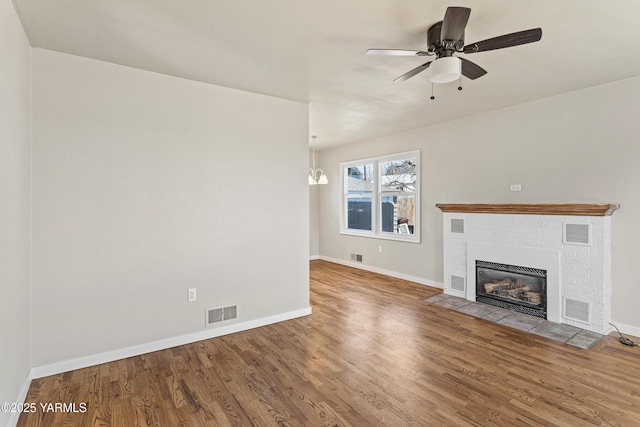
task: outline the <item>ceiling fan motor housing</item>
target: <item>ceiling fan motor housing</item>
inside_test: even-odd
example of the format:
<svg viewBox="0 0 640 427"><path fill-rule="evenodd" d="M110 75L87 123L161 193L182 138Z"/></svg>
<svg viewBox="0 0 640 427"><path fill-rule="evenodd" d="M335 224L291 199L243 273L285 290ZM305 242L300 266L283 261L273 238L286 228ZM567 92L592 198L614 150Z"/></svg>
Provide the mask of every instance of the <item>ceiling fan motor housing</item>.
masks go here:
<svg viewBox="0 0 640 427"><path fill-rule="evenodd" d="M427 31L427 43L429 48L429 52L434 53L439 57L442 56L450 56L455 52L450 49L446 49L442 42L441 37L441 33L442 25L443 21L439 21L431 26ZM460 50L464 44L464 32L462 38L454 43L451 49Z"/></svg>
<svg viewBox="0 0 640 427"><path fill-rule="evenodd" d="M438 46L440 46L440 38L442 22L441 20L430 27L427 32L427 41L430 52L435 52Z"/></svg>

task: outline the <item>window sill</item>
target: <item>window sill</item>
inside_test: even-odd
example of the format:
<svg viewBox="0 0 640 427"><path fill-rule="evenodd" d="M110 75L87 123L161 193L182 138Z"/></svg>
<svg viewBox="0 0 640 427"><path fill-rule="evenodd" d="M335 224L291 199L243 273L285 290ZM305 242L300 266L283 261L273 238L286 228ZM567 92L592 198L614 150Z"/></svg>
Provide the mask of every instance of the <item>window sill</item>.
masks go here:
<svg viewBox="0 0 640 427"><path fill-rule="evenodd" d="M361 232L346 230L341 230L339 234L358 237L362 237L381 240L386 240L402 242L411 243L421 243L419 236L414 235L388 234L376 234L372 232Z"/></svg>

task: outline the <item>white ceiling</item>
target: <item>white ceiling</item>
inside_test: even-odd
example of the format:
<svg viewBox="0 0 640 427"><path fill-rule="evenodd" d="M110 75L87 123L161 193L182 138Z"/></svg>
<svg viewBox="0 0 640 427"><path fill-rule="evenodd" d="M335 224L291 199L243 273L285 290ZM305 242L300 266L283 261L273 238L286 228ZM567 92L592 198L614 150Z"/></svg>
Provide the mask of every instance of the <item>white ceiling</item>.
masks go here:
<svg viewBox="0 0 640 427"><path fill-rule="evenodd" d="M640 75L640 2L636 0L603 1L599 0L484 0L451 2L438 0L37 0L14 0L32 46L39 47L222 86L310 103L310 133L318 135L316 147L320 149L391 134ZM391 81L430 58L365 56L367 48L426 49L426 29L443 18L448 5L472 8L465 36L466 43L540 26L544 32L540 42L501 50L465 55L489 72L473 82L463 77L463 90L458 92L456 83L435 86L436 101L430 100L431 88L427 71L401 83Z"/></svg>

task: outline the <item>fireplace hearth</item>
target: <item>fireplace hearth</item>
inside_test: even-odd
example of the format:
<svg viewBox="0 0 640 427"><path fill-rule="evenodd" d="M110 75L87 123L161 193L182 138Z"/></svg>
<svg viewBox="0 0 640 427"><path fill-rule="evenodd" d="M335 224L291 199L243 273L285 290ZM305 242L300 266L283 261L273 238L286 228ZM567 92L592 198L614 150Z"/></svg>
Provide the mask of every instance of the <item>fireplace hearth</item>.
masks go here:
<svg viewBox="0 0 640 427"><path fill-rule="evenodd" d="M476 301L508 309L514 311L546 319L547 315L546 280L547 274L546 270L479 260L476 260Z"/></svg>

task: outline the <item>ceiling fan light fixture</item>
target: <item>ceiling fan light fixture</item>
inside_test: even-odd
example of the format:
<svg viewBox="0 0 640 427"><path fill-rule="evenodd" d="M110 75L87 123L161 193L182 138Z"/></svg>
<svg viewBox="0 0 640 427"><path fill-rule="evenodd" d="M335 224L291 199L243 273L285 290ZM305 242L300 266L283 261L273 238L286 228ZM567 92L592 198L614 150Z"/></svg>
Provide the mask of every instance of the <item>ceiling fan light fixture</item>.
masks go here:
<svg viewBox="0 0 640 427"><path fill-rule="evenodd" d="M449 56L447 57L443 57L433 61L430 66L430 78L431 82L440 84L441 83L448 83L459 79L462 71L461 60L457 57Z"/></svg>

